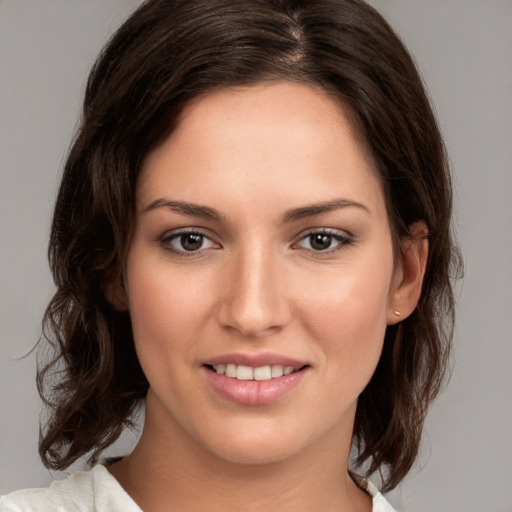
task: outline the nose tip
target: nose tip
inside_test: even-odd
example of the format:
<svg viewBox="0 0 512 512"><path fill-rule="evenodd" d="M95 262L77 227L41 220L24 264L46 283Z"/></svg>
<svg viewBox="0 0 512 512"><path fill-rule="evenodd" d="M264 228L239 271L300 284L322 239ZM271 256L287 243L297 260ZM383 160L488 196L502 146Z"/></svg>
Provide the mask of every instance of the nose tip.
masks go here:
<svg viewBox="0 0 512 512"><path fill-rule="evenodd" d="M224 298L219 310L219 322L225 328L235 332L244 337L257 338L274 333L282 329L289 320L289 309L284 296L280 276L275 264L260 258L258 263L254 262L232 266L229 278L226 283Z"/></svg>
<svg viewBox="0 0 512 512"><path fill-rule="evenodd" d="M239 296L232 297L231 304L225 304L222 310L222 316L221 324L225 327L238 333L244 337L260 337L275 331L279 330L282 323L275 314L275 309L264 305L261 300L256 301L252 300L250 302Z"/></svg>

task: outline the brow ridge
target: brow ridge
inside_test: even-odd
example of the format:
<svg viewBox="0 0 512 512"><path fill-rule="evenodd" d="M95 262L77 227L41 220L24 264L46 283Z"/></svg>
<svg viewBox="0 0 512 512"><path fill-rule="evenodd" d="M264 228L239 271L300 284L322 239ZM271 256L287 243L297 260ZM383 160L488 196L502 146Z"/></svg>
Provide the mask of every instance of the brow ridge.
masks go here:
<svg viewBox="0 0 512 512"><path fill-rule="evenodd" d="M337 198L333 200L291 209L284 213L283 218L283 223L294 222L310 217L330 212L338 209L354 207L365 211L371 213L369 208L363 204L354 200L345 198Z"/></svg>
<svg viewBox="0 0 512 512"><path fill-rule="evenodd" d="M210 207L184 201L173 200L166 198L159 198L148 204L142 211L143 214L160 208L166 208L176 212L219 222L225 221L225 217L222 213L215 209Z"/></svg>
<svg viewBox="0 0 512 512"><path fill-rule="evenodd" d="M221 222L226 220L225 216L219 211L214 208L184 201L173 200L166 198L159 198L148 204L142 211L143 214L161 208L166 208L179 213L192 216L203 218L214 221ZM363 204L351 199L343 198L338 198L333 200L291 209L286 211L283 216L283 223L295 222L310 217L323 214L332 211L344 208L358 208L370 213L370 210Z"/></svg>

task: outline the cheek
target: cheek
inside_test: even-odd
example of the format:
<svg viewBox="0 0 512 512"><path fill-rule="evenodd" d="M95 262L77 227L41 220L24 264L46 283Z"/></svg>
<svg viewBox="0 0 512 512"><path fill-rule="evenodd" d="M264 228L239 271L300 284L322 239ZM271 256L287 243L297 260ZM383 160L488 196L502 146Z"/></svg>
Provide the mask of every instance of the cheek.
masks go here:
<svg viewBox="0 0 512 512"><path fill-rule="evenodd" d="M304 298L301 307L306 328L318 342L329 367L340 375L351 376L354 382L367 381L371 377L380 357L386 328L390 273L380 273L368 271L325 281L320 285L317 281L316 294Z"/></svg>
<svg viewBox="0 0 512 512"><path fill-rule="evenodd" d="M169 403L184 404L187 400L187 392L196 384L191 380L193 373L186 370L197 363L197 339L205 318L199 313L209 306L203 303L207 297L197 280L188 280L184 272L170 271L166 262L157 261L149 262L141 258L144 264L140 265L138 260L134 260L132 265L127 266L127 279L129 283L128 298L136 352L143 371L153 390L160 396L166 396ZM183 386L176 386L177 381L182 382Z"/></svg>
<svg viewBox="0 0 512 512"><path fill-rule="evenodd" d="M156 372L155 368L164 368L177 364L178 356L181 360L193 358L194 342L205 321L204 313L210 306L206 301L210 298L204 292L204 287L197 275L193 278L184 271L169 268L169 263L163 258L145 258L137 254L136 249L132 249L132 253L127 265L128 299L136 349L140 361L145 371L149 368L152 374Z"/></svg>
<svg viewBox="0 0 512 512"><path fill-rule="evenodd" d="M169 264L163 257L139 257L133 249L132 260L128 259L127 272L129 308L134 326L139 326L145 330L164 331L168 330L172 332L185 334L192 329L198 326L202 318L199 312L208 307L207 302L208 297L204 292L204 277L197 272L193 275L188 275L187 271L183 269L170 268Z"/></svg>

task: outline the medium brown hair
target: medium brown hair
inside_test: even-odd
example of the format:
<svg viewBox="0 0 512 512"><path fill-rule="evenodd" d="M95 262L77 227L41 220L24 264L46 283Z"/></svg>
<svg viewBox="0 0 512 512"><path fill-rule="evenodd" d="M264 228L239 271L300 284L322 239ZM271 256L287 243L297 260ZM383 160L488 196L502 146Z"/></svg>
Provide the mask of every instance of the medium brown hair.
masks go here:
<svg viewBox="0 0 512 512"><path fill-rule="evenodd" d="M423 219L429 230L429 255L421 297L414 313L397 325L388 327L378 368L358 401L354 433L358 454L357 465L367 462L367 474L384 469L383 491L395 487L408 472L417 455L423 425L428 406L439 391L447 365L453 329L453 296L449 271L458 267L457 253L450 230L451 185L443 143L422 82L407 50L380 14L362 0L149 0L143 3L110 40L91 71L86 92L81 124L68 156L56 202L48 254L57 290L48 306L43 322L44 336L55 350L54 357L38 373L39 392L50 406L49 420L41 432L40 453L46 466L62 470L87 453L91 462L122 433L137 405L146 395L148 385L135 353L129 313L116 311L104 296L106 285L121 276L134 222L136 181L145 156L171 132L181 111L191 99L219 88L252 84L266 80L284 79L319 87L333 96L347 111L369 151L384 187L392 232L398 243L408 237L410 224Z"/></svg>

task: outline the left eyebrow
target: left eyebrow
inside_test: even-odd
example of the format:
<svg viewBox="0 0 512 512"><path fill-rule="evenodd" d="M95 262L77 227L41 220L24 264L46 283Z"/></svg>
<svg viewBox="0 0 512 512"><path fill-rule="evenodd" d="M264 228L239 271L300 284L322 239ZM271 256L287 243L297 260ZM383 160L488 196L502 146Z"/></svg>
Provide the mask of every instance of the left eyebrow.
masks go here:
<svg viewBox="0 0 512 512"><path fill-rule="evenodd" d="M283 216L283 223L294 222L310 217L326 213L335 210L354 207L362 210L368 213L371 213L370 209L363 204L353 200L344 198L338 198L333 200L288 210Z"/></svg>

